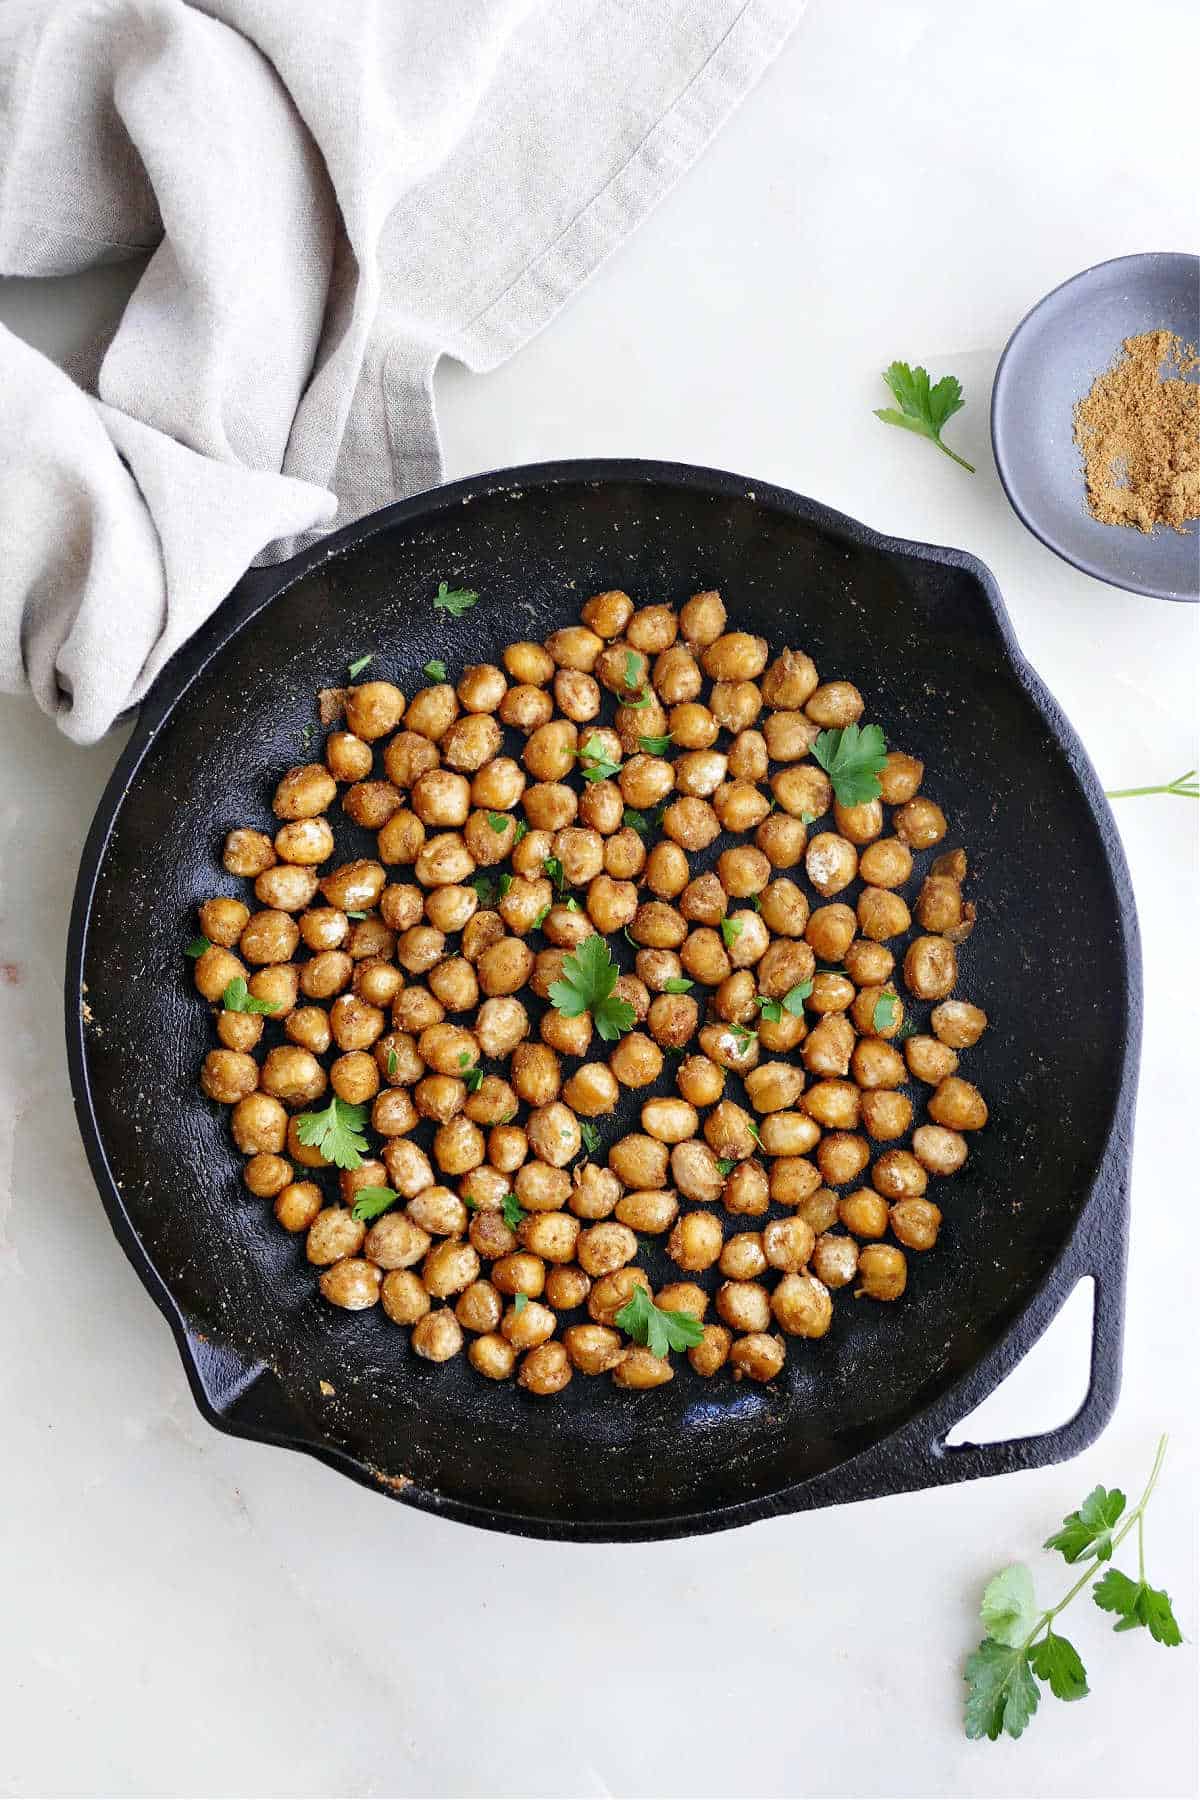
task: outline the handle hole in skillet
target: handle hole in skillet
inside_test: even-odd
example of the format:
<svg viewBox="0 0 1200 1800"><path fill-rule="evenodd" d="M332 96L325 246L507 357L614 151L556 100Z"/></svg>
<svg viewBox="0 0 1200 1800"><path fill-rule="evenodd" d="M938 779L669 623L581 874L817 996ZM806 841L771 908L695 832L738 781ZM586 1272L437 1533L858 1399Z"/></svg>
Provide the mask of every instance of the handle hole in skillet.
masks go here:
<svg viewBox="0 0 1200 1800"><path fill-rule="evenodd" d="M987 1444L1046 1434L1069 1422L1082 1407L1089 1389L1096 1286L1092 1276L1081 1277L1044 1334L997 1388L947 1434L946 1445Z"/></svg>

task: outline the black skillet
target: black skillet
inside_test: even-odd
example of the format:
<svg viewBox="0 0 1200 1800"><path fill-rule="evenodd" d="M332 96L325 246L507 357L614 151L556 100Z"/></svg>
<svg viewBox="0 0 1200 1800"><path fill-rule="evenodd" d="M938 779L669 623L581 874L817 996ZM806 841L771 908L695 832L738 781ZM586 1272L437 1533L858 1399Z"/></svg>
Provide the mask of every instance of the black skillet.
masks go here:
<svg viewBox="0 0 1200 1800"><path fill-rule="evenodd" d="M254 572L160 677L102 801L82 856L66 965L67 1037L77 1116L98 1186L119 1240L173 1329L198 1406L218 1429L296 1448L422 1508L479 1525L560 1540L638 1540L714 1530L789 1511L1045 1464L1080 1451L1109 1418L1118 1391L1130 1147L1140 1029L1140 968L1134 901L1112 819L1078 738L1018 649L992 576L967 554L887 539L805 498L722 473L676 465L607 461L529 467L460 482L366 518L286 566ZM222 1111L200 1097L195 1076L212 1034L183 955L200 898L231 887L218 862L223 834L236 823L270 824L269 797L280 772L315 752L314 694L362 653L411 692L432 656L456 669L574 619L588 593L617 585L648 602L719 586L737 624L810 651L822 671L855 679L892 742L927 760L927 784L969 852L981 923L963 952L961 991L985 1005L994 1023L968 1062L993 1111L963 1174L937 1191L947 1217L935 1254L910 1257L910 1290L895 1307L838 1297L833 1332L819 1343L792 1342L783 1378L768 1387L697 1378L684 1364L672 1384L639 1396L581 1377L551 1403L478 1379L462 1357L438 1369L419 1362L378 1312L344 1314L320 1302L300 1247L241 1186ZM1072 1421L1039 1438L949 1448L945 1438L1030 1348L1083 1275L1096 1281L1090 1392ZM457 622L430 605L439 579L480 589L481 603ZM342 819L339 854L371 854L369 842Z"/></svg>

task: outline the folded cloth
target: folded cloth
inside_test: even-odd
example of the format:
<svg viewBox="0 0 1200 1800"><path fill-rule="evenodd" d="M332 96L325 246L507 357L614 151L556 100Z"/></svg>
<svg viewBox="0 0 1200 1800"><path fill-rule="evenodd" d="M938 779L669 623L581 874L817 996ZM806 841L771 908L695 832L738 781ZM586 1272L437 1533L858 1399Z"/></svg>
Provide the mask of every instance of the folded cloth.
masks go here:
<svg viewBox="0 0 1200 1800"><path fill-rule="evenodd" d="M535 333L687 167L781 46L805 0L192 0L8 0L0 10L0 274L46 277L133 256L149 260L116 328L80 381L0 327L0 689L30 689L72 739L91 742L144 693L167 659L210 614L251 562L283 559L328 528L441 479L431 380L441 354L489 370Z"/></svg>

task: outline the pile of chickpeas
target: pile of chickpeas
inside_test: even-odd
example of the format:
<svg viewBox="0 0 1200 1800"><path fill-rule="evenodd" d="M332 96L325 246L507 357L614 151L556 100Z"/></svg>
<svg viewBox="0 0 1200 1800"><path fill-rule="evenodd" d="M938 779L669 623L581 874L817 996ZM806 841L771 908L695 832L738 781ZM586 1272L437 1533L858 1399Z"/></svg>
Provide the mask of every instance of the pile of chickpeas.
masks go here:
<svg viewBox="0 0 1200 1800"><path fill-rule="evenodd" d="M909 1256L934 1248L943 1214L928 1189L961 1169L988 1108L957 1065L988 1024L980 1007L956 997L957 948L975 924L962 848L937 854L919 874L914 859L942 843L948 827L917 758L893 749L878 777L881 798L843 807L811 751L820 733L860 721L865 700L849 680L822 681L809 656L728 626L720 594L699 592L677 611L608 590L586 601L581 621L412 695L379 678L322 696L334 716L321 761L290 769L274 792L275 831L235 828L223 845L226 872L252 882L256 907L227 895L203 903L195 985L216 1010L219 1044L203 1061L202 1090L227 1107L247 1186L304 1245L326 1301L352 1311L378 1307L424 1359L444 1363L463 1352L479 1375L553 1395L581 1372L639 1391L673 1379L677 1362L631 1341L615 1322L637 1287L703 1326L686 1359L697 1374L769 1380L783 1369L787 1342L828 1333L837 1289L874 1303L900 1300ZM607 938L635 1026L613 1044L547 1000L570 952L594 931ZM299 1135L298 1118L330 1093L366 1107L377 1152L338 1172ZM375 837L376 853L331 867L338 796L344 814ZM636 1132L605 1130L624 1090L648 1090ZM384 1186L400 1200L370 1224L352 1216L357 1193ZM219 1005L239 975L270 1016ZM911 1001L934 1003L921 1030L905 1023ZM585 779L600 759L620 766L613 778ZM670 1280L653 1283L644 1262L670 1265ZM670 737L667 754L647 752L643 740ZM525 1216L505 1221L510 1193Z"/></svg>

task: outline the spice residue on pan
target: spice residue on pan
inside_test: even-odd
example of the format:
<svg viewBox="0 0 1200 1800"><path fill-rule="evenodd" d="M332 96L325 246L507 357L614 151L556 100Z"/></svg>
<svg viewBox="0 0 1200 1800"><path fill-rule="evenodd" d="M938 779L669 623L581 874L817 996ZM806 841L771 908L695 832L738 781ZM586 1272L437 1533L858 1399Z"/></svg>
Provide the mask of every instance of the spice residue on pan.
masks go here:
<svg viewBox="0 0 1200 1800"><path fill-rule="evenodd" d="M1184 378L1200 368L1195 348L1169 330L1155 330L1124 340L1121 357L1096 379L1088 395L1074 408L1074 439L1083 456L1088 509L1099 523L1132 526L1147 534L1161 523L1183 533L1186 521L1200 515L1200 386Z"/></svg>

